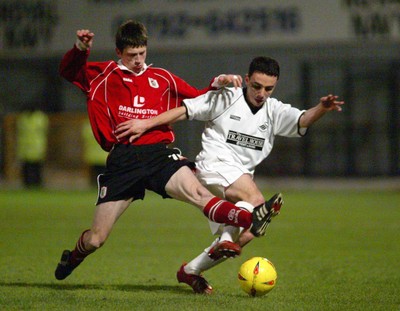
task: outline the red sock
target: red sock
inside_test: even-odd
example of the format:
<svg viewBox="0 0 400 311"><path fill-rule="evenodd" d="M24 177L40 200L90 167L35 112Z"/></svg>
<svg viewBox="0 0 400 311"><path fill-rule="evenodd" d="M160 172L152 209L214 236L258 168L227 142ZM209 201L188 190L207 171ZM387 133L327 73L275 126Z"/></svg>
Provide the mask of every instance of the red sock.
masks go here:
<svg viewBox="0 0 400 311"><path fill-rule="evenodd" d="M81 235L76 244L75 248L71 253L70 261L73 266L78 265L83 261L85 257L94 252L94 250L92 250L90 251L85 248L83 240L84 234L90 230L85 230Z"/></svg>
<svg viewBox="0 0 400 311"><path fill-rule="evenodd" d="M249 212L240 208L229 202L221 199L217 197L212 198L204 208L203 213L211 220L218 223L223 223L237 227L243 227L247 229L251 226L252 222L252 214Z"/></svg>

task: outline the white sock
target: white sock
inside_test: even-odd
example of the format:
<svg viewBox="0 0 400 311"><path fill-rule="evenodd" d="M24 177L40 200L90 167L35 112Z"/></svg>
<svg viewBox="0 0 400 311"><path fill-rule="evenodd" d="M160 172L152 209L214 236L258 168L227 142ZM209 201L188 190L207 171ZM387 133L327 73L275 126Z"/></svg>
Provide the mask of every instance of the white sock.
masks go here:
<svg viewBox="0 0 400 311"><path fill-rule="evenodd" d="M240 234L243 230L243 228L238 228L233 226L225 225L222 233L220 237L213 241L213 243L200 254L192 260L184 267L184 271L189 274L193 274L198 275L203 272L221 263L228 258L223 258L216 260L211 259L208 255L209 250L216 244L220 241L224 241L226 240L232 242L236 242Z"/></svg>
<svg viewBox="0 0 400 311"><path fill-rule="evenodd" d="M223 230L220 239L222 241L226 241L235 242L237 241L240 234L243 230L244 229L240 227L240 228L228 225L223 226Z"/></svg>
<svg viewBox="0 0 400 311"><path fill-rule="evenodd" d="M209 257L208 254L209 250L217 243L221 240L218 237L213 243L200 254L192 260L184 267L184 271L189 274L192 274L199 275L203 272L226 260L226 258L222 258L218 260L214 260Z"/></svg>

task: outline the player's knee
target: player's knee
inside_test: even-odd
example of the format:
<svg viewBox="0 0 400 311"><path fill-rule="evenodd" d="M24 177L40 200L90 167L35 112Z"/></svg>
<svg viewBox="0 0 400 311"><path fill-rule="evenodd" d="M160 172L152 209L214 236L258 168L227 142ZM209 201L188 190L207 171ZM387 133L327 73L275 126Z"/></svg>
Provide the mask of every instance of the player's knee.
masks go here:
<svg viewBox="0 0 400 311"><path fill-rule="evenodd" d="M211 192L204 187L201 183L196 180L196 181L186 185L184 189L182 189L181 193L184 193L186 197L190 199L190 201L199 203L199 205L203 205L204 202L207 202L213 198L214 196Z"/></svg>
<svg viewBox="0 0 400 311"><path fill-rule="evenodd" d="M103 234L99 233L92 233L92 234L89 238L88 243L91 247L92 248L97 249L103 246L107 238L107 236Z"/></svg>
<svg viewBox="0 0 400 311"><path fill-rule="evenodd" d="M195 191L196 196L201 199L209 199L213 197L213 196L205 187L200 184L196 186Z"/></svg>

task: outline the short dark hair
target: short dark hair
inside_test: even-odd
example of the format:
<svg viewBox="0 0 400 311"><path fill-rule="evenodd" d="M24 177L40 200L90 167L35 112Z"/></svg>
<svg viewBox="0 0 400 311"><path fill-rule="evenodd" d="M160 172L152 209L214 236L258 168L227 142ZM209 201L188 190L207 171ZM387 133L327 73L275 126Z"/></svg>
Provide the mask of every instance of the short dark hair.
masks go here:
<svg viewBox="0 0 400 311"><path fill-rule="evenodd" d="M255 57L250 64L248 72L248 76L250 77L254 72L260 72L265 74L269 76L274 76L278 78L279 79L280 72L280 68L279 63L275 60L269 57L259 56L260 57Z"/></svg>
<svg viewBox="0 0 400 311"><path fill-rule="evenodd" d="M129 47L133 47L135 48L143 46L147 46L147 30L145 26L141 23L133 20L128 20L119 26L118 30L116 34L116 46L121 53L125 48Z"/></svg>

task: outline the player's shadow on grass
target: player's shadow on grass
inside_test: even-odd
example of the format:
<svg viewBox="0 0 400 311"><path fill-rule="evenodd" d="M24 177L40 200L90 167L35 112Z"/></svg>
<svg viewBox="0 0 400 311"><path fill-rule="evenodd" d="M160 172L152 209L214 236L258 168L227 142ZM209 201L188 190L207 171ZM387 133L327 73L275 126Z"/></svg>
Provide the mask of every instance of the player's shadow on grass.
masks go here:
<svg viewBox="0 0 400 311"><path fill-rule="evenodd" d="M15 282L0 282L0 287L7 287L30 288L41 288L59 290L67 291L80 290L109 290L130 291L135 292L139 291L158 292L156 291L165 292L173 292L186 293L193 294L192 290L183 286L175 285L159 285L127 284L111 284L107 285L91 284L66 284L44 283L37 283Z"/></svg>

